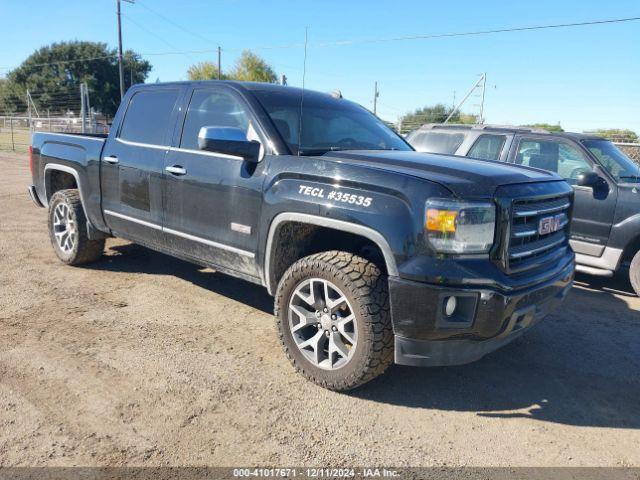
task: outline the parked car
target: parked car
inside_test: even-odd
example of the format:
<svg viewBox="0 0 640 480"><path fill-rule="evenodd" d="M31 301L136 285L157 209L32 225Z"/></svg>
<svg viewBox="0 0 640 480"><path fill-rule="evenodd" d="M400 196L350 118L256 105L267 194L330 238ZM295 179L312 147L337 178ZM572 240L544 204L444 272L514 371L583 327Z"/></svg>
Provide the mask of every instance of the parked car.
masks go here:
<svg viewBox="0 0 640 480"><path fill-rule="evenodd" d="M278 331L285 353L298 371L322 386L339 391L354 388L382 373L390 363L425 366L463 364L477 359L516 338L560 303L573 283L574 255L567 242L573 191L558 175L531 168L417 153L406 142L363 107L338 97L278 85L216 81L141 85L127 91L108 136L34 133L31 160L33 184L29 190L35 203L49 208L49 233L55 253L64 264L76 265L99 260L108 236L120 237L263 286L274 296ZM536 236L521 235L530 229L540 232Z"/></svg>
<svg viewBox="0 0 640 480"><path fill-rule="evenodd" d="M410 133L407 139L417 151L447 154L498 161L543 169L557 173L571 185L576 193L570 243L576 254L577 270L588 274L609 277L620 271L628 273L632 287L640 296L640 168L610 141L594 135L571 133L558 133L535 129L482 125L431 125L424 126ZM535 236L533 229L530 235Z"/></svg>

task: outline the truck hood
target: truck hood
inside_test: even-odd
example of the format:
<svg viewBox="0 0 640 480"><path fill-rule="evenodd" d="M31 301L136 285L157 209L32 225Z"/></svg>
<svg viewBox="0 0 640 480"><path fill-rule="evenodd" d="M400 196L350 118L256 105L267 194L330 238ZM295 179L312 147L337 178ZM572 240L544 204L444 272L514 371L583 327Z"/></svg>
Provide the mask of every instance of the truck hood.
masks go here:
<svg viewBox="0 0 640 480"><path fill-rule="evenodd" d="M351 164L359 164L373 168L410 175L441 184L460 197L466 198L492 196L499 186L526 183L563 180L558 175L543 170L486 160L480 160L463 157L415 152L391 151L373 151L350 151L328 152L323 156Z"/></svg>

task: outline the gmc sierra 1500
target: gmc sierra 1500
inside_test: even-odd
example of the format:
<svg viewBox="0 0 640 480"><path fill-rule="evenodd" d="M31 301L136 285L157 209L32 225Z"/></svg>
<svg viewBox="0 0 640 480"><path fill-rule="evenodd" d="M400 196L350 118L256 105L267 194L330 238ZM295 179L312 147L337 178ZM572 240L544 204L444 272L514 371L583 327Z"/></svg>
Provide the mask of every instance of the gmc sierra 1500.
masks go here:
<svg viewBox="0 0 640 480"><path fill-rule="evenodd" d="M333 390L351 389L381 374L391 362L416 366L450 365L470 362L511 341L560 303L573 282L574 255L567 241L573 194L571 187L554 173L492 162L418 153L367 110L340 97L275 85L221 81L141 85L131 88L124 98L108 136L35 133L30 159L34 185L29 190L35 203L49 208L49 232L56 255L65 263L73 265L99 260L107 236L117 236L264 286L275 296L275 316L284 350L295 367L311 380Z"/></svg>

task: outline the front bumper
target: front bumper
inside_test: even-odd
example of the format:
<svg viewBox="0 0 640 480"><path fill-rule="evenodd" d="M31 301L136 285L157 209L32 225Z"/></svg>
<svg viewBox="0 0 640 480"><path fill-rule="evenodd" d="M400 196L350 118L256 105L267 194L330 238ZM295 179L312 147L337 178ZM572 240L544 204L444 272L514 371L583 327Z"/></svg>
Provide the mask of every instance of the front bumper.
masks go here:
<svg viewBox="0 0 640 480"><path fill-rule="evenodd" d="M477 288L467 289L433 285L396 278L390 279L390 295L392 316L395 338L395 363L404 365L429 366L458 365L472 362L505 345L519 336L528 328L542 319L562 302L572 285L575 265L571 262L546 282L519 292L503 293L494 290ZM457 296L460 314L448 318L444 313L444 303L449 296Z"/></svg>

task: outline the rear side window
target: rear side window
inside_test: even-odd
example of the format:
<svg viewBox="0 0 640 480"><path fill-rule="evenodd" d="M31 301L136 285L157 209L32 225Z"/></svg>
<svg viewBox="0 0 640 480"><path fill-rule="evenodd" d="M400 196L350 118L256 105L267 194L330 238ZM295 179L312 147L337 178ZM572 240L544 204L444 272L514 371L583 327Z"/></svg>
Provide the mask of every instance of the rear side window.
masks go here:
<svg viewBox="0 0 640 480"><path fill-rule="evenodd" d="M410 143L417 151L422 152L449 154L454 154L462 143L465 137L464 133L446 133L430 131L425 132L416 132L411 138Z"/></svg>
<svg viewBox="0 0 640 480"><path fill-rule="evenodd" d="M233 127L242 129L247 134L249 125L249 116L245 107L242 102L229 92L218 90L195 90L189 105L185 120L180 144L181 148L198 150L198 135L201 128L206 126L213 127Z"/></svg>
<svg viewBox="0 0 640 480"><path fill-rule="evenodd" d="M473 158L489 160L498 160L507 136L501 135L493 135L483 134L477 139L467 156Z"/></svg>
<svg viewBox="0 0 640 480"><path fill-rule="evenodd" d="M171 117L178 95L178 90L163 90L140 91L131 98L120 131L119 138L129 141L157 145L164 145L170 126Z"/></svg>

